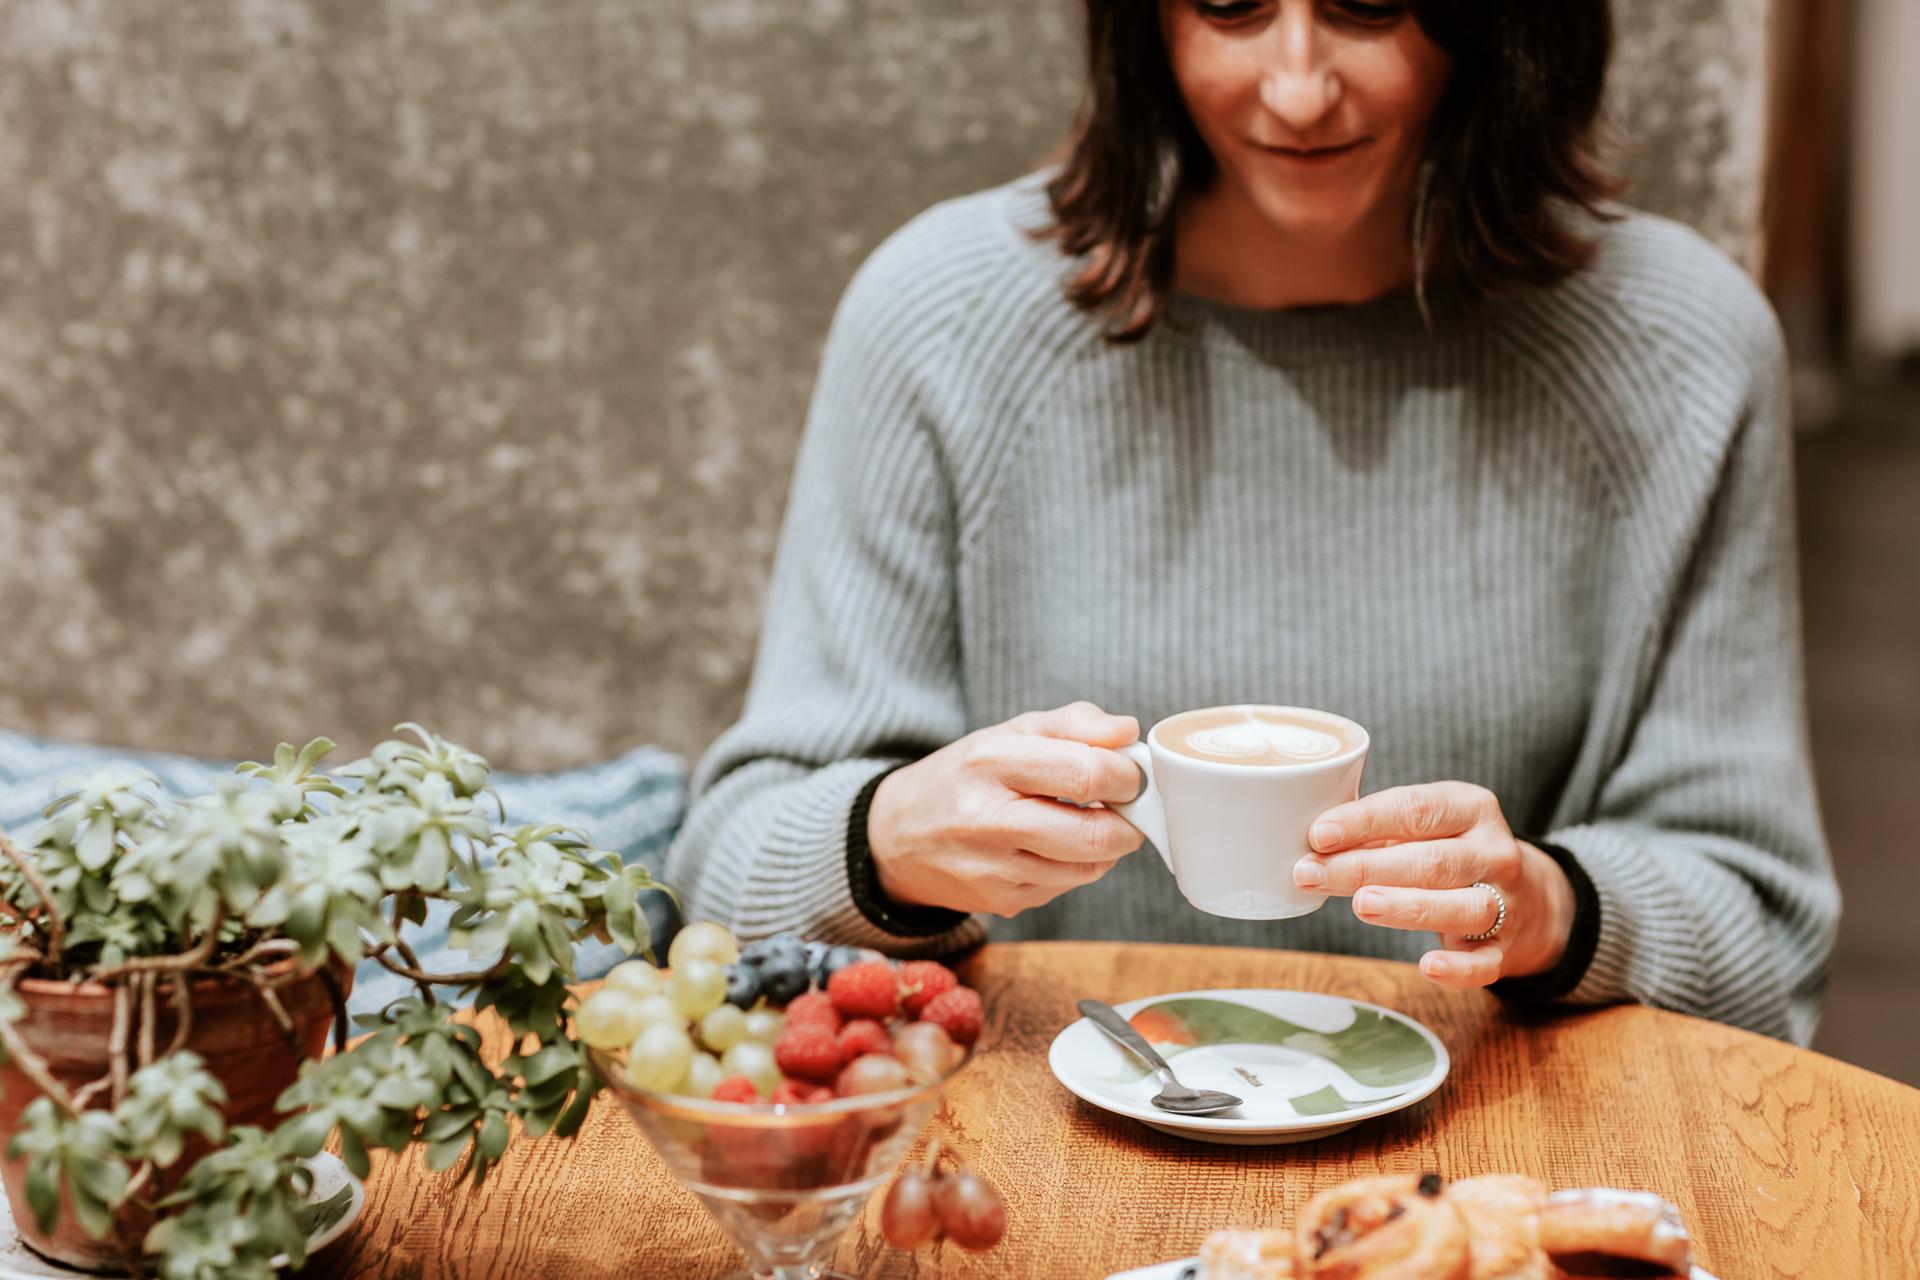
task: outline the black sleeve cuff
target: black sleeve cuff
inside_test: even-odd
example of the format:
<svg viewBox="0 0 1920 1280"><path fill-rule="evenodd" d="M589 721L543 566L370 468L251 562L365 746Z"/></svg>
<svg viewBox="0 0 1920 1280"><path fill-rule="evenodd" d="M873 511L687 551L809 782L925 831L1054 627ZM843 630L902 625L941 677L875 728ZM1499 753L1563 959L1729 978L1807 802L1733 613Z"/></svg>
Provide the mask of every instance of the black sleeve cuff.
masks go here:
<svg viewBox="0 0 1920 1280"><path fill-rule="evenodd" d="M1518 837L1550 856L1567 876L1574 893L1574 917L1566 950L1555 967L1542 973L1497 981L1488 989L1496 996L1517 1004L1537 1004L1561 999L1578 987L1593 960L1599 938L1601 909L1598 895L1592 881L1571 852L1557 845L1538 839Z"/></svg>
<svg viewBox="0 0 1920 1280"><path fill-rule="evenodd" d="M958 927L969 918L966 913L938 907L898 903L887 897L879 881L868 841L868 819L873 798L881 783L906 762L880 772L865 784L851 806L845 843L848 881L853 901L864 917L879 929L900 937L920 938L933 937Z"/></svg>

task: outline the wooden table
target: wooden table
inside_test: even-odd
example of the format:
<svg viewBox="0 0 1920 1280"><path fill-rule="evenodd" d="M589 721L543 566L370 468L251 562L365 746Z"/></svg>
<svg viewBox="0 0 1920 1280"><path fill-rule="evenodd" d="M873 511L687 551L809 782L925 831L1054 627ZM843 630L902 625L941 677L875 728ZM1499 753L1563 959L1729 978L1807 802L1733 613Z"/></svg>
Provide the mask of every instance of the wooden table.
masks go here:
<svg viewBox="0 0 1920 1280"><path fill-rule="evenodd" d="M987 1001L983 1052L950 1086L933 1128L997 1183L1009 1202L1009 1235L991 1254L891 1250L877 1232L877 1197L840 1245L833 1266L858 1277L1054 1277L1077 1280L1186 1255L1215 1227L1286 1222L1316 1189L1363 1173L1436 1170L1453 1177L1497 1171L1525 1172L1559 1187L1603 1184L1657 1189L1679 1204L1696 1234L1699 1261L1723 1279L1920 1277L1920 1091L1814 1053L1711 1023L1635 1006L1521 1018L1487 995L1450 993L1426 984L1411 966L1290 952L1106 943L990 944L961 967ZM1177 1140L1079 1102L1050 1076L1045 1051L1084 995L1116 1001L1185 989L1260 985L1332 992L1400 1008L1435 1030L1453 1055L1452 1077L1422 1104L1312 1145L1233 1148ZM718 1277L741 1264L696 1198L675 1185L625 1113L607 1098L574 1143L518 1140L483 1189L470 1189L425 1171L416 1154L375 1164L364 1217L315 1270L335 1277L602 1278ZM488 1016L479 1020L497 1046L504 1029Z"/></svg>

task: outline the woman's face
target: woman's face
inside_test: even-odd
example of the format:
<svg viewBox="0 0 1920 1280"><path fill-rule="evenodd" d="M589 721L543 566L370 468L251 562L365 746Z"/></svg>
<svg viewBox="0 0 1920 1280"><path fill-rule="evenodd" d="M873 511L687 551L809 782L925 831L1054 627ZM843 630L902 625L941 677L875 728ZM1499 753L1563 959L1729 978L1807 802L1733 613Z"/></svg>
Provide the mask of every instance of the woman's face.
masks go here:
<svg viewBox="0 0 1920 1280"><path fill-rule="evenodd" d="M1427 123L1446 85L1450 60L1423 33L1406 3L1353 0L1161 0L1163 31L1174 74L1195 125L1218 162L1226 195L1250 205L1260 218L1282 233L1314 237L1337 235L1383 217L1403 221L1411 204Z"/></svg>

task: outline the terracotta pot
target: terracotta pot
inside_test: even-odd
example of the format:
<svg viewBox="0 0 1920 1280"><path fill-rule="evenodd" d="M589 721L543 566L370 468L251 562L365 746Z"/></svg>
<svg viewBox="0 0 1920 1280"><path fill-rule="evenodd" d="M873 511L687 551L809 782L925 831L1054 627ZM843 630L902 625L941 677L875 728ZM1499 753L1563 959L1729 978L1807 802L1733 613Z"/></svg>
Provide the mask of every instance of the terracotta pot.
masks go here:
<svg viewBox="0 0 1920 1280"><path fill-rule="evenodd" d="M278 989L278 996L295 1026L301 1053L295 1054L279 1024L250 984L204 975L192 981L192 1023L186 1047L199 1054L230 1096L224 1112L229 1124L277 1125L274 1100L296 1078L301 1061L324 1053L334 1010L323 980L317 972ZM100 984L22 978L16 988L29 1012L14 1026L70 1093L108 1074L113 1015L113 991ZM19 1125L19 1115L41 1093L10 1059L0 1066L0 1169L16 1226L27 1243L41 1254L75 1266L100 1270L136 1253L151 1219L145 1214L125 1210L104 1240L91 1239L64 1205L50 1238L39 1231L25 1193L25 1161L3 1156ZM170 980L158 988L154 1043L160 1052L170 1045L177 1026ZM158 1189L169 1188L207 1148L206 1144L195 1136ZM136 998L129 1047L138 1044L139 1010ZM352 972L336 968L343 993L350 987ZM267 967L275 976L288 972L291 959ZM104 1090L90 1105L104 1108L112 1105Z"/></svg>

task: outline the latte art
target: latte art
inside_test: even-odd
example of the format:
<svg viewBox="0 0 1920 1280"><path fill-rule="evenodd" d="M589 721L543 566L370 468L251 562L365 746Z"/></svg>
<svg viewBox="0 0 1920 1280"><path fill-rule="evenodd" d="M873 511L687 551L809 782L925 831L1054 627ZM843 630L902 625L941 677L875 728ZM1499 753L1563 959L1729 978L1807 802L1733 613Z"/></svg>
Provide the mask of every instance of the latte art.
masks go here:
<svg viewBox="0 0 1920 1280"><path fill-rule="evenodd" d="M1210 755L1250 759L1274 754L1304 761L1338 754L1344 746L1338 736L1300 725L1273 724L1249 718L1246 722L1199 729L1187 735L1185 741L1193 750Z"/></svg>
<svg viewBox="0 0 1920 1280"><path fill-rule="evenodd" d="M1335 716L1286 708L1252 707L1222 707L1191 712L1170 718L1155 729L1164 748L1197 759L1218 763L1264 766L1306 764L1339 757L1360 747L1365 739L1358 727Z"/></svg>

